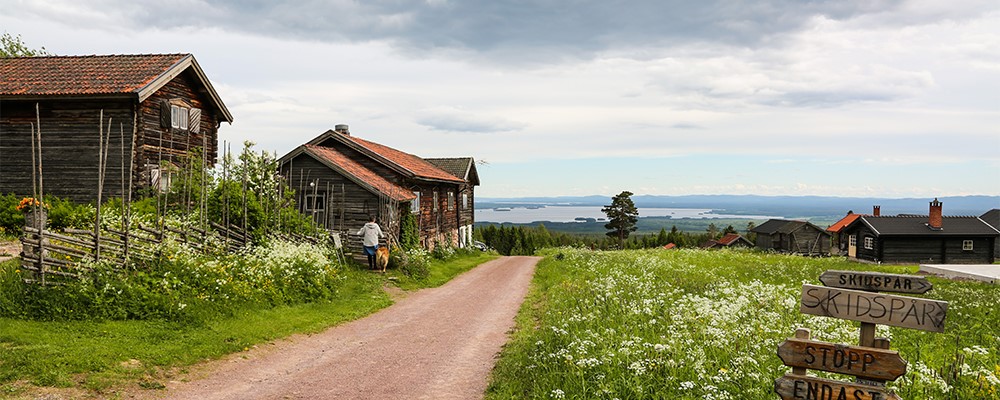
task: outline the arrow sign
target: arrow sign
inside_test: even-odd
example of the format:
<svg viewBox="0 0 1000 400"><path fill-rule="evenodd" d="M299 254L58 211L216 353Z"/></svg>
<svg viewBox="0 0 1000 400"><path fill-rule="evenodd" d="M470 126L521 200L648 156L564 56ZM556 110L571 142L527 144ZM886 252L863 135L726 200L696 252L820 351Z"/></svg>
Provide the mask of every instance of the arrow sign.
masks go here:
<svg viewBox="0 0 1000 400"><path fill-rule="evenodd" d="M943 332L948 303L941 301L852 290L810 285L802 285L800 313L824 316L936 332Z"/></svg>
<svg viewBox="0 0 1000 400"><path fill-rule="evenodd" d="M879 380L894 380L906 373L907 362L900 357L897 351L885 350L871 347L853 346L801 339L790 338L781 343L778 347L778 355L786 366L799 367L838 373Z"/></svg>
<svg viewBox="0 0 1000 400"><path fill-rule="evenodd" d="M932 284L925 278L920 276L867 272L830 270L823 273L819 279L824 285L832 287L870 291L876 291L923 294L932 289Z"/></svg>
<svg viewBox="0 0 1000 400"><path fill-rule="evenodd" d="M774 391L784 400L814 399L821 400L845 399L858 400L903 400L893 392L887 392L885 388L851 383L806 376L787 374L775 380Z"/></svg>

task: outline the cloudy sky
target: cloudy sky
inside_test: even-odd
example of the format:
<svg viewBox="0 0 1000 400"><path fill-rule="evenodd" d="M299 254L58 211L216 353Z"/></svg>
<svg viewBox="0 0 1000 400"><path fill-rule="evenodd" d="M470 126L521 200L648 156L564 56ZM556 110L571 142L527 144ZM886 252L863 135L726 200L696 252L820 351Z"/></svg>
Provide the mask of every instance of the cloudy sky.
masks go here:
<svg viewBox="0 0 1000 400"><path fill-rule="evenodd" d="M1000 3L995 0L825 0L688 1L684 0L584 1L433 0L417 1L160 1L111 0L21 1L0 0L0 31L21 35L26 44L61 55L155 53L193 53L236 119L220 129L221 138L237 144L248 139L281 155L339 123L349 124L352 134L425 157L472 156L482 163L480 197L611 194L626 190L641 194L729 194L918 197L983 194L1000 196Z"/></svg>

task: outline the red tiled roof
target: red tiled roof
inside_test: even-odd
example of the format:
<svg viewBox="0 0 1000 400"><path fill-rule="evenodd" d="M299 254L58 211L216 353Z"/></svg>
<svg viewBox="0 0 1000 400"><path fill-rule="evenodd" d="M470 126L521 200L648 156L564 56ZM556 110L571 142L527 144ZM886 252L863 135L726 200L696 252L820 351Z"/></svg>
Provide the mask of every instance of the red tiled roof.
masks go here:
<svg viewBox="0 0 1000 400"><path fill-rule="evenodd" d="M853 214L848 214L840 220L836 222L826 229L827 231L836 233L838 232L848 225L849 225L859 218L863 214L855 214L851 213Z"/></svg>
<svg viewBox="0 0 1000 400"><path fill-rule="evenodd" d="M339 167L344 173L377 191L401 202L410 201L416 198L415 194L406 188L392 182L375 173L336 149L308 144L305 147L305 151L317 158Z"/></svg>
<svg viewBox="0 0 1000 400"><path fill-rule="evenodd" d="M140 55L74 56L0 58L0 95L78 95L135 93L151 83L190 54L147 54Z"/></svg>
<svg viewBox="0 0 1000 400"><path fill-rule="evenodd" d="M672 243L668 243L661 248L666 249L673 249L677 247L676 244Z"/></svg>
<svg viewBox="0 0 1000 400"><path fill-rule="evenodd" d="M717 243L728 246L738 240L741 236L737 234L730 233L721 238L722 239L717 240Z"/></svg>
<svg viewBox="0 0 1000 400"><path fill-rule="evenodd" d="M443 181L461 184L466 182L465 181L435 166L429 162L417 156L397 150L393 148L352 136L342 135L343 137L399 166L419 178L433 180Z"/></svg>

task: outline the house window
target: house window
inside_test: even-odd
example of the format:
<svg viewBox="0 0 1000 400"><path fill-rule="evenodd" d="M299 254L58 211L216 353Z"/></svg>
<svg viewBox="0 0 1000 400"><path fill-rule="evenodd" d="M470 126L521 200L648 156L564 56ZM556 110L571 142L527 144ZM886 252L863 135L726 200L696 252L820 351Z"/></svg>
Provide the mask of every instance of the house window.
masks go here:
<svg viewBox="0 0 1000 400"><path fill-rule="evenodd" d="M463 193L462 196L462 209L468 209L468 195L467 193Z"/></svg>
<svg viewBox="0 0 1000 400"><path fill-rule="evenodd" d="M305 212L322 212L325 208L325 194L307 194L305 197Z"/></svg>
<svg viewBox="0 0 1000 400"><path fill-rule="evenodd" d="M850 235L849 238L849 246L854 247L858 246L857 245L857 236L855 235Z"/></svg>
<svg viewBox="0 0 1000 400"><path fill-rule="evenodd" d="M974 250L973 240L963 240L963 251L970 251Z"/></svg>
<svg viewBox="0 0 1000 400"><path fill-rule="evenodd" d="M433 203L432 210L433 212L437 212L439 208L438 204L439 202L439 196L437 191L435 190L433 193Z"/></svg>
<svg viewBox="0 0 1000 400"><path fill-rule="evenodd" d="M455 206L455 199L454 192L449 191L447 194L447 210L450 211L454 210Z"/></svg>
<svg viewBox="0 0 1000 400"><path fill-rule="evenodd" d="M420 202L421 196L419 191L415 191L413 192L416 197L415 199L411 201L411 213L418 214L420 211Z"/></svg>
<svg viewBox="0 0 1000 400"><path fill-rule="evenodd" d="M867 249L873 249L874 247L874 238L872 237L865 237L864 240L864 248Z"/></svg>
<svg viewBox="0 0 1000 400"><path fill-rule="evenodd" d="M181 107L176 105L171 105L171 127L176 129L180 129L187 130L188 126L190 113L188 108Z"/></svg>

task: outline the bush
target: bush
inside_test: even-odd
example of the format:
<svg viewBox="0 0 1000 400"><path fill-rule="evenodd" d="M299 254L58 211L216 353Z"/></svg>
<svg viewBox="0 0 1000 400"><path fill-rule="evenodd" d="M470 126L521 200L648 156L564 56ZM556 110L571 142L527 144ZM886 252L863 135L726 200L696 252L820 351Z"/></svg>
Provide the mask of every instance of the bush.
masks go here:
<svg viewBox="0 0 1000 400"><path fill-rule="evenodd" d="M399 269L404 274L416 280L425 279L430 273L429 269L431 257L429 253L422 249L418 249L404 250L391 253L389 262Z"/></svg>

